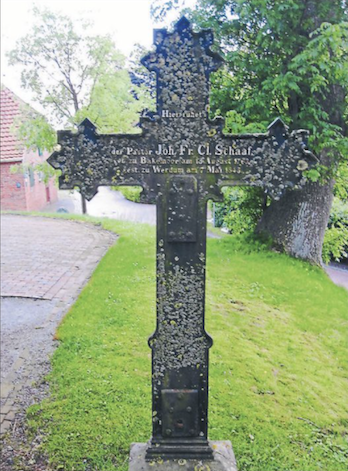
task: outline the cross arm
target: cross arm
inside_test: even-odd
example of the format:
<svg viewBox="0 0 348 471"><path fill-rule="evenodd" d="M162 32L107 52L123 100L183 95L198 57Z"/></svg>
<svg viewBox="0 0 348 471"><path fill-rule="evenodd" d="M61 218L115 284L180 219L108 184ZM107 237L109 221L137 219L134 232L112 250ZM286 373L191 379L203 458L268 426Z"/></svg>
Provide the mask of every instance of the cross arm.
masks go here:
<svg viewBox="0 0 348 471"><path fill-rule="evenodd" d="M48 161L56 170L60 170L59 185L61 189L72 189L77 186L88 201L97 193L98 186L105 185L141 185L146 193L148 186L149 165L140 165L145 157L150 155L155 151L144 134L115 134L105 135L97 133L95 125L86 118L80 125L77 132L67 131L58 131L58 143L57 150L49 157Z"/></svg>
<svg viewBox="0 0 348 471"><path fill-rule="evenodd" d="M307 149L308 130L297 130L290 132L281 119L277 118L268 128L268 132L263 134L253 134L229 135L217 134L210 145L209 152L215 155L210 160L212 165L210 170L216 173L219 187L230 183L261 187L274 199L278 200L286 190L301 187L306 181L303 172L314 166L318 161L314 154Z"/></svg>

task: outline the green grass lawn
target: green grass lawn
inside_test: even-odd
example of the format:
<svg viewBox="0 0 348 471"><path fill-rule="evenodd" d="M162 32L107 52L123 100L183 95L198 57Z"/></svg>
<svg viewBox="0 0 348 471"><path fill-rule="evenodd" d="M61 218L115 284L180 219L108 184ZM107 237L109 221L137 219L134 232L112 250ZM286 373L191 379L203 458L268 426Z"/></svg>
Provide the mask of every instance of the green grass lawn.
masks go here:
<svg viewBox="0 0 348 471"><path fill-rule="evenodd" d="M307 264L254 246L248 249L241 240L228 236L208 241L207 294L206 328L215 341L210 353L210 438L216 440L231 439L240 471L345 471L348 465L347 346L347 327L348 293L331 282L323 271ZM44 450L49 454L53 469L68 471L96 471L127 470L130 442L147 441L151 434L151 391L150 378L151 358L146 339L155 329L155 229L149 226L103 220L103 226L121 236L103 259L89 282L57 331L60 344L52 360L53 369L50 375L51 397L42 404L31 407L28 413L29 426L33 433L45 434Z"/></svg>

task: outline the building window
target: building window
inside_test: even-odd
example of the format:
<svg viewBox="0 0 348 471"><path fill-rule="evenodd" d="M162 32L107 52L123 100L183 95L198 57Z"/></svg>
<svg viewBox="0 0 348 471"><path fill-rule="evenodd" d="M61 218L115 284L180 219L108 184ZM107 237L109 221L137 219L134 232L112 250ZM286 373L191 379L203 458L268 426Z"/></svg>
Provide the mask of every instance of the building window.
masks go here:
<svg viewBox="0 0 348 471"><path fill-rule="evenodd" d="M29 167L29 177L30 185L32 188L35 184L35 180L34 171L32 167Z"/></svg>

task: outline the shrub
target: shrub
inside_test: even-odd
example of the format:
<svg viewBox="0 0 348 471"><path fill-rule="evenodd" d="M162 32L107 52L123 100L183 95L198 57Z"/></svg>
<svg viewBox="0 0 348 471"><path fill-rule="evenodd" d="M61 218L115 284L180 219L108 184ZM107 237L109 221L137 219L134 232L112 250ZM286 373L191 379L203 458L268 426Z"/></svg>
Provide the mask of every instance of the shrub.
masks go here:
<svg viewBox="0 0 348 471"><path fill-rule="evenodd" d="M215 227L226 227L232 234L244 234L248 232L253 232L264 211L264 195L262 189L253 187L245 188L224 187L223 189L224 197L224 202L214 204L214 223ZM328 263L332 261L348 263L348 202L345 202L335 196L332 207L323 245L322 254L323 262Z"/></svg>
<svg viewBox="0 0 348 471"><path fill-rule="evenodd" d="M111 188L113 189L113 190L121 192L126 199L130 201L136 202L140 202L140 195L143 189L139 186L116 186Z"/></svg>
<svg viewBox="0 0 348 471"><path fill-rule="evenodd" d="M328 263L333 260L339 262L348 261L348 204L335 197L331 211L327 230L326 231L324 239L322 257L324 263Z"/></svg>
<svg viewBox="0 0 348 471"><path fill-rule="evenodd" d="M264 195L262 189L253 187L249 188L223 188L224 198L224 202L215 204L214 222L216 227L227 227L231 233L237 234L241 234L255 229L257 223L262 215L264 207Z"/></svg>

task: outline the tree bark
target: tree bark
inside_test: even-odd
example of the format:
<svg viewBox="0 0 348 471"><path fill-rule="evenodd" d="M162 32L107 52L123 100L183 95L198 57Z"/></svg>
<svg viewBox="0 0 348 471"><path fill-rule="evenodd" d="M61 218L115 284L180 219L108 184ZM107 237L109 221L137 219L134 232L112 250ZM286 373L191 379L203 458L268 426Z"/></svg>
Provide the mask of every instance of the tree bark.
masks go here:
<svg viewBox="0 0 348 471"><path fill-rule="evenodd" d="M87 205L85 197L81 194L81 200L82 210L82 214L87 214Z"/></svg>
<svg viewBox="0 0 348 471"><path fill-rule="evenodd" d="M296 191L289 191L280 201L272 201L265 211L257 227L256 231L272 237L276 247L294 257L303 259L318 265L322 264L322 246L332 204L334 180L330 180L324 185L308 182L303 189ZM322 109L328 113L331 123L341 127L344 134L348 130L343 118L344 114L345 92L341 86L331 85L327 91L326 98L322 98ZM311 19L311 28L307 30L307 34L316 29L325 21L339 21L343 12L340 2L334 2L327 18L323 18L319 11L319 0L306 0L304 4L303 20ZM288 100L290 114L295 128L301 127L300 114L303 104L300 96L292 92ZM332 168L333 160L328 158L328 149L319 155L320 164Z"/></svg>
<svg viewBox="0 0 348 471"><path fill-rule="evenodd" d="M279 201L273 201L264 213L257 227L257 232L261 234L265 234L272 237L274 246L292 256L306 260L314 264L320 265L322 262L322 246L331 206L333 198L333 179L324 185L311 182L307 183L303 189L299 191L290 191L283 196Z"/></svg>
<svg viewBox="0 0 348 471"><path fill-rule="evenodd" d="M70 91L72 95L74 104L75 113L77 113L79 111L79 107L78 98L73 86L72 85L70 79L70 77L68 81L70 87ZM81 192L81 202L82 214L87 214L87 203L85 198L83 194Z"/></svg>
<svg viewBox="0 0 348 471"><path fill-rule="evenodd" d="M272 201L265 211L257 227L256 232L271 236L276 247L294 257L303 259L315 264L321 264L322 246L332 204L334 180L330 180L324 185L308 182L303 189L290 191L278 201ZM333 86L329 89L328 98L323 101L322 107L329 114L331 123L340 126L343 132L347 132L343 120L342 105L345 101L343 87ZM332 169L334 164L334 158L329 156L329 149L325 149L318 157L320 164ZM289 100L289 107L296 108L299 104L294 95ZM300 123L298 123L295 116L294 121L300 127Z"/></svg>

